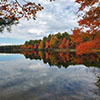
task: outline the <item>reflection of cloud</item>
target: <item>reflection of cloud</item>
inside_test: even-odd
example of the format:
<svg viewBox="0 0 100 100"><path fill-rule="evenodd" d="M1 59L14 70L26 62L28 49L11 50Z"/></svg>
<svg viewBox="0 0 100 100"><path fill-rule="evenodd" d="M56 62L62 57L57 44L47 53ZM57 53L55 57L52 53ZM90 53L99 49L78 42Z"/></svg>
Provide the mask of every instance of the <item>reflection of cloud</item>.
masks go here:
<svg viewBox="0 0 100 100"><path fill-rule="evenodd" d="M0 55L6 56L10 55L14 55L12 54L7 53L9 54L6 53L0 53Z"/></svg>
<svg viewBox="0 0 100 100"><path fill-rule="evenodd" d="M22 100L23 96L25 100L26 100L35 98L39 100L43 99L47 100L49 98L52 100L54 99L55 100L58 98L60 99L58 100L62 100L62 98L68 98L71 100L72 100L74 96L74 100L78 99L82 100L85 98L83 97L88 97L93 98L95 94L92 91L96 90L97 92L99 88L97 88L97 86L93 83L97 80L96 75L100 73L100 69L91 67L89 68L83 65L72 65L65 69L61 68L61 69L56 68L52 68L47 65L49 64L43 64L43 62L38 60L37 61L33 60L29 60L21 59L23 60L10 61L4 62L0 62L0 79L2 79L0 82L0 97L5 98L9 98L9 96L11 100ZM34 70L31 70L31 69L38 68ZM88 69L88 73L87 71ZM95 73L94 71L95 69ZM5 100L4 98L3 100ZM18 98L15 98L16 97Z"/></svg>
<svg viewBox="0 0 100 100"><path fill-rule="evenodd" d="M44 84L44 82L42 81L40 81L40 84Z"/></svg>
<svg viewBox="0 0 100 100"><path fill-rule="evenodd" d="M34 69L43 68L43 67L40 63L36 63L34 64L29 66L28 68L30 69Z"/></svg>
<svg viewBox="0 0 100 100"><path fill-rule="evenodd" d="M80 69L88 68L84 65L69 65L68 69L76 68L75 69L77 68Z"/></svg>
<svg viewBox="0 0 100 100"><path fill-rule="evenodd" d="M76 26L77 26L77 25L74 12L78 11L77 10L77 6L78 6L75 2L74 4L74 0L55 0L54 2L50 3L49 0L48 1L46 0L36 0L36 2L40 3L44 6L44 10L38 13L37 15L37 19L35 22L34 20L26 21L26 19L21 19L20 24L16 25L18 26L13 26L12 29L12 33L10 34L5 31L4 34L1 34L1 37L15 37L15 38L28 40L33 39L38 39L44 37L42 36L46 36L51 33L62 32L66 31L70 33L71 32L70 30Z"/></svg>
<svg viewBox="0 0 100 100"><path fill-rule="evenodd" d="M47 73L44 73L43 76L47 76Z"/></svg>

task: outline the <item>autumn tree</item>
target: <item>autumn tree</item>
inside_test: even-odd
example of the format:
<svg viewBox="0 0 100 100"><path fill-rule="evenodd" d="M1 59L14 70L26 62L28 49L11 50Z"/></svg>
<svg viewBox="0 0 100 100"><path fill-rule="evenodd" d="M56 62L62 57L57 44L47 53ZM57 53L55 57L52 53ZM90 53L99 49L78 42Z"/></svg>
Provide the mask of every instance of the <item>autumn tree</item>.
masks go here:
<svg viewBox="0 0 100 100"><path fill-rule="evenodd" d="M85 54L94 53L100 48L100 41L98 44L98 41L97 41L93 40L95 41L90 41L82 43L79 45L78 45L76 49L78 51L76 53L79 55Z"/></svg>
<svg viewBox="0 0 100 100"><path fill-rule="evenodd" d="M81 19L78 21L79 25L80 27L81 25L81 27L82 32L85 28L87 32L87 30L88 30L90 34L94 34L99 31L100 31L100 0L76 0L77 3L80 4L79 11L77 12L81 13ZM87 9L89 10L86 10Z"/></svg>
<svg viewBox="0 0 100 100"><path fill-rule="evenodd" d="M49 43L53 35L51 34L50 33L48 37L48 41Z"/></svg>
<svg viewBox="0 0 100 100"><path fill-rule="evenodd" d="M45 49L48 49L49 47L49 43L46 39L45 44Z"/></svg>
<svg viewBox="0 0 100 100"><path fill-rule="evenodd" d="M37 12L42 10L44 8L40 5L42 4L36 4L35 2L31 2L31 0L0 0L0 15L3 16L7 18L16 17L16 20L18 20L23 17L27 18L28 21L31 17L32 17L35 21L36 17ZM54 1L52 0L51 0L49 1Z"/></svg>
<svg viewBox="0 0 100 100"><path fill-rule="evenodd" d="M41 41L38 48L41 50L44 49L43 42L43 40L41 40Z"/></svg>
<svg viewBox="0 0 100 100"><path fill-rule="evenodd" d="M78 54L85 54L90 53L94 51L94 49L100 49L100 43L99 39L95 38L94 38L97 33L100 32L100 0L76 0L77 3L80 4L79 11L78 9L78 14L80 14L80 20L78 22L80 27L79 28L75 28L73 31L73 35L71 36L72 42L73 43L75 44L76 41L77 46L76 45L77 53ZM86 34L88 35L85 35ZM76 37L76 40L75 39Z"/></svg>
<svg viewBox="0 0 100 100"><path fill-rule="evenodd" d="M51 48L55 48L57 44L59 41L59 40L56 35L52 37L49 43L49 44Z"/></svg>
<svg viewBox="0 0 100 100"><path fill-rule="evenodd" d="M56 35L58 39L59 39L63 38L61 33L59 31Z"/></svg>
<svg viewBox="0 0 100 100"><path fill-rule="evenodd" d="M71 39L69 34L67 32L63 32L65 33L62 33L62 38L66 38L66 40L70 40Z"/></svg>
<svg viewBox="0 0 100 100"><path fill-rule="evenodd" d="M60 49L64 48L64 45L66 41L65 37L61 42L59 46Z"/></svg>
<svg viewBox="0 0 100 100"><path fill-rule="evenodd" d="M71 36L71 43L73 47L75 47L81 43L88 41L91 39L92 34L91 34L88 32L84 32L80 29L79 28L75 28L73 31L73 34Z"/></svg>

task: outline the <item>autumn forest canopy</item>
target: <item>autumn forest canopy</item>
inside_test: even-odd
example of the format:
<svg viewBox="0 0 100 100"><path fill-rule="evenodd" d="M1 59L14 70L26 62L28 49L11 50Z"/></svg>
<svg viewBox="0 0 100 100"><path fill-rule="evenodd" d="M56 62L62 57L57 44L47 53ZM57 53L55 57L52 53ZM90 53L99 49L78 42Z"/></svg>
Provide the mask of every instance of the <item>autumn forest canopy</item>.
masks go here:
<svg viewBox="0 0 100 100"><path fill-rule="evenodd" d="M62 51L77 51L75 52L79 55L93 53L100 52L100 32L99 32L95 34L77 34L73 36L74 35L69 35L67 32L61 33L60 32L56 34L51 34L47 37L45 37L41 40L34 40L26 41L24 45L21 46L21 49L27 49L40 50L44 50L48 51L52 50L59 51L59 50Z"/></svg>
<svg viewBox="0 0 100 100"><path fill-rule="evenodd" d="M45 37L41 40L34 40L26 41L24 45L21 46L21 49L29 49L50 50L57 49L55 50L61 49L65 49L68 51L72 50L71 49L75 50L78 55L86 54L91 53L100 52L100 0L76 0L75 2L79 4L80 6L77 12L77 16L79 16L79 20L78 23L79 27L75 27L72 31L72 33L70 36L67 32L61 33L60 32L56 34L51 34L47 37ZM15 20L19 20L24 17L25 18L28 20L30 20L32 17L35 21L37 12L43 10L43 8L41 4L37 4L34 2L29 1L31 0L23 0L23 2L24 3L19 3L22 2L21 0L0 0L0 17L4 17L8 19L15 18ZM52 1L54 0L49 0Z"/></svg>

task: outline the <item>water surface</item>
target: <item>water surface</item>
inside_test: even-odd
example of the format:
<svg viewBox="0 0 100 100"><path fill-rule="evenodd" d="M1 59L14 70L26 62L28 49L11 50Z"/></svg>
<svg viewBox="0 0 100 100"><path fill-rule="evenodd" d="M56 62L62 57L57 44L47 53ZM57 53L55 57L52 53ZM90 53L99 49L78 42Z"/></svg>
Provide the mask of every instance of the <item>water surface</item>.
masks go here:
<svg viewBox="0 0 100 100"><path fill-rule="evenodd" d="M96 65L97 66L93 66L94 64L92 61L91 66L86 66L86 63L79 63L74 64L70 63L66 65L66 62L63 62L62 58L60 56L60 60L61 61L57 61L57 59L59 60L59 57L55 57L54 55L51 57L53 61L46 59L48 58L46 55L45 59L46 60L38 58L40 56L33 54L31 54L30 56L29 52L26 58L22 55L18 54L0 54L0 100L100 100L100 69L98 65L99 65L99 60ZM33 55L36 57L33 60ZM56 58L56 61L55 60L54 58Z"/></svg>

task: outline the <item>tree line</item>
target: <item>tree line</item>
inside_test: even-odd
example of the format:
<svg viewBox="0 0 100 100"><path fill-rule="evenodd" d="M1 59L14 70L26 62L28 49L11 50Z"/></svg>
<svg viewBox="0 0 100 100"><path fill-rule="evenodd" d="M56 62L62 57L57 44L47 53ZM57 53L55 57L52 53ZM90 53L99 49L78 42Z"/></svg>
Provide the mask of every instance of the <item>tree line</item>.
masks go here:
<svg viewBox="0 0 100 100"><path fill-rule="evenodd" d="M5 52L9 53L14 51L15 48L17 50L21 48L21 45L7 45L5 46L0 46L0 52L3 52L1 53Z"/></svg>
<svg viewBox="0 0 100 100"><path fill-rule="evenodd" d="M100 32L94 33L96 34L92 34L86 33L88 34L83 33L81 34L77 31L76 30L75 34L70 35L66 32L62 33L58 32L57 34L51 34L47 36L49 37L45 37L41 40L34 40L26 41L21 47L21 49L27 49L42 50L56 50L54 49L58 50L56 49L60 50L64 50L65 49L70 51L71 49L75 50L78 55L86 54L96 52L100 52Z"/></svg>
<svg viewBox="0 0 100 100"><path fill-rule="evenodd" d="M58 49L68 48L68 46L70 45L71 37L70 36L67 32L61 33L60 32L56 34L49 34L48 37L43 37L43 39L41 40L33 40L27 41L24 43L25 44L21 46L21 49L34 49L45 50L43 49L47 50L56 49L60 48Z"/></svg>

